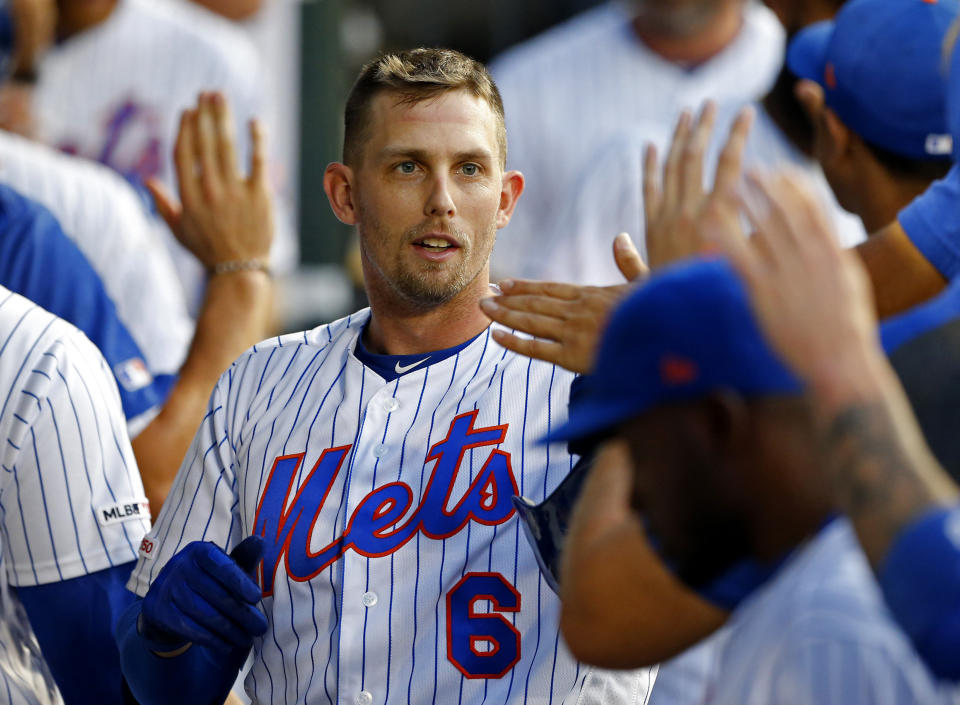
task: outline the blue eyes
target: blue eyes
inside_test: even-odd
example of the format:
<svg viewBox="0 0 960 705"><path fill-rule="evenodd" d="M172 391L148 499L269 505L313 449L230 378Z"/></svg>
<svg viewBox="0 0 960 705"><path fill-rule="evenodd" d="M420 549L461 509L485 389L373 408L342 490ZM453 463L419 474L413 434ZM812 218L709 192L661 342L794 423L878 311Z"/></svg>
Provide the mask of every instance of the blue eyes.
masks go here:
<svg viewBox="0 0 960 705"><path fill-rule="evenodd" d="M396 171L404 175L412 175L416 173L419 167L417 163L413 161L406 161L398 164L394 167ZM459 167L460 173L468 177L473 177L478 176L482 173L481 168L478 164L472 163L465 163Z"/></svg>

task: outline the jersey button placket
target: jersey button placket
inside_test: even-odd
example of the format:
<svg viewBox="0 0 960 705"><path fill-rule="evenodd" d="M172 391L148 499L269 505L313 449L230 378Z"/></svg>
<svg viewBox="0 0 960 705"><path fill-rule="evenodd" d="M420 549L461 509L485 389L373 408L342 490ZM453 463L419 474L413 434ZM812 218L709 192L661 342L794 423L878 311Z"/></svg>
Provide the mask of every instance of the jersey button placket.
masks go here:
<svg viewBox="0 0 960 705"><path fill-rule="evenodd" d="M373 697L371 693L367 691L361 691L356 698L356 705L372 705L373 701Z"/></svg>

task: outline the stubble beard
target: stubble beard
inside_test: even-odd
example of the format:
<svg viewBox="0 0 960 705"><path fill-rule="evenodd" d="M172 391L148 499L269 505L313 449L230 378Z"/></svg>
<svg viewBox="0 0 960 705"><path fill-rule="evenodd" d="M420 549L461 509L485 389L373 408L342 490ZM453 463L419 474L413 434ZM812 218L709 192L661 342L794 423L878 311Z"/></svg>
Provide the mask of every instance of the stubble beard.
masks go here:
<svg viewBox="0 0 960 705"><path fill-rule="evenodd" d="M365 258L377 268L380 276L405 302L418 308L433 308L452 300L472 283L481 272L486 261L479 263L475 272L469 269L476 240L458 229L447 227L446 231L460 243L460 250L456 264L423 260L414 268L405 267L403 257L391 268L389 263L378 263L366 250L361 237L361 245ZM401 241L405 246L435 228L422 225L408 229L403 235ZM384 230L380 222L372 218L367 224L368 236L380 237ZM490 225L491 238L496 228ZM391 242L393 237L387 236ZM449 271L453 265L455 270Z"/></svg>

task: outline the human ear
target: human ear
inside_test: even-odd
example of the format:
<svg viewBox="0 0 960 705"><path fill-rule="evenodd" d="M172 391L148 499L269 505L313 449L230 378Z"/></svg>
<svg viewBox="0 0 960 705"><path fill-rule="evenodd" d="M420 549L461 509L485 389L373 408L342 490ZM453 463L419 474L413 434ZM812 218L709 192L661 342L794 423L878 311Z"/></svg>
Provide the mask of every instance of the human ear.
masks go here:
<svg viewBox="0 0 960 705"><path fill-rule="evenodd" d="M328 165L324 173L323 186L331 207L338 220L347 225L356 225L358 220L356 206L353 195L353 186L354 174L351 168L339 162L335 162Z"/></svg>
<svg viewBox="0 0 960 705"><path fill-rule="evenodd" d="M824 159L835 162L848 154L851 144L851 131L830 108L825 108L823 112L821 140Z"/></svg>
<svg viewBox="0 0 960 705"><path fill-rule="evenodd" d="M496 221L496 226L498 229L506 226L509 222L518 200L524 189L525 181L521 171L506 171L503 176L500 198Z"/></svg>

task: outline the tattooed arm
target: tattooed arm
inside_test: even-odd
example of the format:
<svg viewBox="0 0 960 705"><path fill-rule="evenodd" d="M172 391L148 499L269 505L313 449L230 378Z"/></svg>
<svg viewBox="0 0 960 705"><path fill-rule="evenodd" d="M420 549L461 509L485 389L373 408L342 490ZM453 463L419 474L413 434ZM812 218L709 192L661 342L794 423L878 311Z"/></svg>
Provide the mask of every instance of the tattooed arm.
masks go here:
<svg viewBox="0 0 960 705"><path fill-rule="evenodd" d="M873 566L879 566L902 527L932 506L955 502L958 492L927 447L902 388L880 348L870 282L859 258L837 246L828 222L816 202L796 177L782 174L763 179L752 177L749 182L755 196L742 202L756 230L750 242L719 228L710 234L728 255L748 286L757 319L777 351L804 381L812 394L822 430L824 472L838 507L848 515Z"/></svg>

